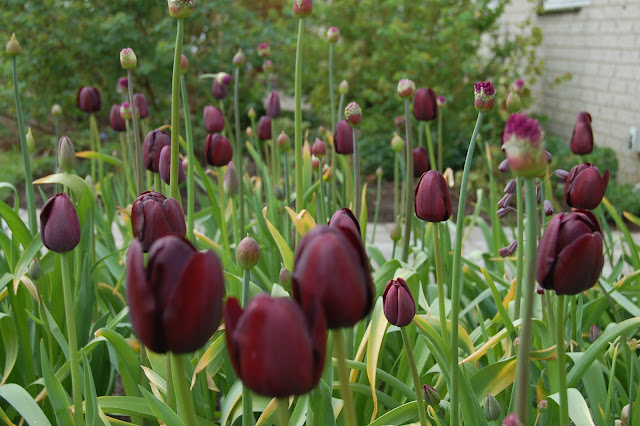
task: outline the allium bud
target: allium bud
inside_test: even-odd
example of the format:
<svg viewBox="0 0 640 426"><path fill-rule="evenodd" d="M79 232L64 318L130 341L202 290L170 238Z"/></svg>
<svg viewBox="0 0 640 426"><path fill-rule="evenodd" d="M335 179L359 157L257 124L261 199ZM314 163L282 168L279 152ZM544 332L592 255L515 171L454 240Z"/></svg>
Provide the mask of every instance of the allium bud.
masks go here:
<svg viewBox="0 0 640 426"><path fill-rule="evenodd" d="M247 137L251 138L254 135L253 130L251 126L247 126L246 130L245 128L245 133Z"/></svg>
<svg viewBox="0 0 640 426"><path fill-rule="evenodd" d="M567 182L566 181L569 175L569 172L565 170L559 169L558 168L555 172L555 175L563 181Z"/></svg>
<svg viewBox="0 0 640 426"><path fill-rule="evenodd" d="M14 33L13 32L12 36L9 41L6 45L6 54L11 57L14 57L19 55L22 54L22 50L20 45Z"/></svg>
<svg viewBox="0 0 640 426"><path fill-rule="evenodd" d="M264 61L263 68L263 72L269 72L273 70L273 62L269 59L268 59Z"/></svg>
<svg viewBox="0 0 640 426"><path fill-rule="evenodd" d="M80 110L86 113L95 113L99 111L101 107L100 94L98 90L94 87L86 86L80 87L77 97L77 104Z"/></svg>
<svg viewBox="0 0 640 426"><path fill-rule="evenodd" d="M499 165L498 167L498 171L499 171L502 173L506 173L510 170L509 167L509 163L508 159L504 159Z"/></svg>
<svg viewBox="0 0 640 426"><path fill-rule="evenodd" d="M308 17L312 13L313 5L313 0L294 0L293 13L297 16L302 19Z"/></svg>
<svg viewBox="0 0 640 426"><path fill-rule="evenodd" d="M52 251L59 253L65 253L71 251L79 244L81 236L81 231L79 219L74 204L67 194L62 193L54 196L45 203L40 214L40 220L41 238L45 247Z"/></svg>
<svg viewBox="0 0 640 426"><path fill-rule="evenodd" d="M232 80L232 79L231 75L225 72L220 72L218 73L217 73L215 78L218 82L220 84L225 86L229 86Z"/></svg>
<svg viewBox="0 0 640 426"><path fill-rule="evenodd" d="M397 153L401 153L403 149L405 144L403 139L396 133L394 133L394 136L391 141L391 146L393 151Z"/></svg>
<svg viewBox="0 0 640 426"><path fill-rule="evenodd" d="M137 93L133 96L135 109L138 115L142 119L149 118L149 109L147 100L143 93Z"/></svg>
<svg viewBox="0 0 640 426"><path fill-rule="evenodd" d="M475 108L479 111L488 112L493 108L495 99L496 91L493 84L490 82L479 82L474 85L475 100L474 104Z"/></svg>
<svg viewBox="0 0 640 426"><path fill-rule="evenodd" d="M523 114L512 114L507 121L503 134L503 140L505 152L509 161L509 166L518 176L532 177L541 174L544 170L547 164L544 146L544 135L540 128L538 121L530 118Z"/></svg>
<svg viewBox="0 0 640 426"><path fill-rule="evenodd" d="M338 28L334 26L332 26L328 28L327 33L327 38L329 42L334 43L338 41L340 37L340 32Z"/></svg>
<svg viewBox="0 0 640 426"><path fill-rule="evenodd" d="M413 113L415 118L420 121L429 121L437 119L438 107L435 93L432 88L420 88L415 91L413 102Z"/></svg>
<svg viewBox="0 0 640 426"><path fill-rule="evenodd" d="M430 170L422 175L415 189L415 202L414 207L417 217L428 222L440 222L448 220L452 212L452 206L450 192L445 179L442 174L434 170Z"/></svg>
<svg viewBox="0 0 640 426"><path fill-rule="evenodd" d="M577 155L585 155L591 153L594 146L592 129L591 124L592 119L590 114L584 111L578 113L572 135L570 147L572 152Z"/></svg>
<svg viewBox="0 0 640 426"><path fill-rule="evenodd" d="M377 168L375 173L377 178L381 178L383 175L383 171L382 167L379 167Z"/></svg>
<svg viewBox="0 0 640 426"><path fill-rule="evenodd" d="M408 79L402 79L398 82L397 91L398 95L402 98L408 98L412 97L416 89L415 84L412 80Z"/></svg>
<svg viewBox="0 0 640 426"><path fill-rule="evenodd" d="M236 168L233 161L229 161L225 174L224 178L223 187L226 194L230 196L234 196L238 194L240 185L240 179Z"/></svg>
<svg viewBox="0 0 640 426"><path fill-rule="evenodd" d="M156 129L151 131L147 134L143 143L143 164L146 170L154 172L159 172L160 156L162 149L167 146L170 146L171 142L169 134L158 129Z"/></svg>
<svg viewBox="0 0 640 426"><path fill-rule="evenodd" d="M290 271L286 268L283 267L280 271L279 274L279 280L281 284L284 288L291 288L292 279L292 275Z"/></svg>
<svg viewBox="0 0 640 426"><path fill-rule="evenodd" d="M249 270L256 266L259 261L260 255L260 248L256 240L251 237L247 234L247 235L238 245L236 252L236 262L241 268L245 270Z"/></svg>
<svg viewBox="0 0 640 426"><path fill-rule="evenodd" d="M350 102L345 108L344 114L346 120L351 127L358 127L361 122L362 118L362 112L360 106L355 102Z"/></svg>
<svg viewBox="0 0 640 426"><path fill-rule="evenodd" d="M273 90L267 97L266 106L266 113L269 118L275 119L279 117L281 112L280 99L277 91Z"/></svg>
<svg viewBox="0 0 640 426"><path fill-rule="evenodd" d="M349 85L347 81L346 80L342 80L338 87L338 93L342 95L346 95L349 91Z"/></svg>
<svg viewBox="0 0 640 426"><path fill-rule="evenodd" d="M341 154L349 154L353 153L354 149L353 142L353 133L352 129L346 120L341 120L336 124L336 129L334 133L334 146L336 153Z"/></svg>
<svg viewBox="0 0 640 426"><path fill-rule="evenodd" d="M438 108L446 108L447 106L447 100L444 96L440 95L438 97L437 95L436 101Z"/></svg>
<svg viewBox="0 0 640 426"><path fill-rule="evenodd" d="M390 280L387 285L383 294L383 307L384 313L389 323L400 327L404 327L410 324L416 312L414 299L408 286L405 280L400 277L395 280Z"/></svg>
<svg viewBox="0 0 640 426"><path fill-rule="evenodd" d="M518 417L515 413L510 413L505 417L503 421L502 426L523 426Z"/></svg>
<svg viewBox="0 0 640 426"><path fill-rule="evenodd" d="M417 178L421 176L425 173L430 170L430 164L428 152L426 148L422 146L414 149L413 152L413 175Z"/></svg>
<svg viewBox="0 0 640 426"><path fill-rule="evenodd" d="M158 171L163 181L168 185L170 184L171 166L171 146L164 146L160 152L159 165L159 169ZM185 181L186 177L183 165L181 161L179 161L178 168L178 184L180 185Z"/></svg>
<svg viewBox="0 0 640 426"><path fill-rule="evenodd" d="M593 325L592 325L590 329L590 333L589 338L590 338L590 342L593 343L601 336L601 332L597 325L595 324Z"/></svg>
<svg viewBox="0 0 640 426"><path fill-rule="evenodd" d="M189 66L189 62L187 57L183 54L181 56L181 61L180 65L181 75L185 75L188 70Z"/></svg>
<svg viewBox="0 0 640 426"><path fill-rule="evenodd" d="M432 407L436 407L440 405L441 398L436 388L429 385L423 385L423 394L424 402L428 405Z"/></svg>
<svg viewBox="0 0 640 426"><path fill-rule="evenodd" d="M170 16L177 19L183 19L191 16L194 10L195 6L195 0L168 0L168 5Z"/></svg>
<svg viewBox="0 0 640 426"><path fill-rule="evenodd" d="M321 159L322 158L326 155L326 147L325 143L321 140L317 138L316 139L312 147L312 154L317 157Z"/></svg>
<svg viewBox="0 0 640 426"><path fill-rule="evenodd" d="M311 159L311 166L313 170L319 170L320 165L320 161L317 156L312 156Z"/></svg>
<svg viewBox="0 0 640 426"><path fill-rule="evenodd" d="M514 92L519 95L523 94L524 90L524 82L522 79L518 78L513 82L512 87L513 92Z"/></svg>
<svg viewBox="0 0 640 426"><path fill-rule="evenodd" d="M75 165L76 160L74 146L72 142L67 135L63 135L60 139L58 145L58 165L60 169L67 173L71 173Z"/></svg>
<svg viewBox="0 0 640 426"><path fill-rule="evenodd" d="M512 256L515 252L517 248L517 240L514 240L513 242L508 245L510 246L504 247L499 249L499 256L502 258L509 257L507 256Z"/></svg>
<svg viewBox="0 0 640 426"><path fill-rule="evenodd" d="M33 135L31 127L28 127L26 133L26 139L28 150L29 153L33 153L35 150L35 139Z"/></svg>
<svg viewBox="0 0 640 426"><path fill-rule="evenodd" d="M122 119L126 120L130 120L132 117L132 113L131 106L129 102L124 102L124 103L120 105L120 112Z"/></svg>
<svg viewBox="0 0 640 426"><path fill-rule="evenodd" d="M233 150L231 144L227 138L219 134L210 135L208 134L205 145L205 156L207 163L215 167L219 167L227 165L231 161L233 154Z"/></svg>
<svg viewBox="0 0 640 426"><path fill-rule="evenodd" d="M259 139L263 141L270 140L272 137L272 124L271 119L267 116L262 116L259 121L258 126L257 134Z"/></svg>
<svg viewBox="0 0 640 426"><path fill-rule="evenodd" d="M564 194L566 203L571 207L580 209L593 210L599 205L603 198L607 188L609 179L609 170L607 169L601 177L600 172L597 167L589 163L583 163L573 167L569 173L565 185L565 190Z"/></svg>
<svg viewBox="0 0 640 426"><path fill-rule="evenodd" d="M128 47L121 50L120 55L120 61L122 68L126 70L133 69L137 67L137 58L134 51Z"/></svg>
<svg viewBox="0 0 640 426"><path fill-rule="evenodd" d="M290 139L287 134L283 131L281 131L281 132L277 139L278 148L283 152L288 152L290 149Z"/></svg>
<svg viewBox="0 0 640 426"><path fill-rule="evenodd" d="M543 206L544 210L546 216L551 216L554 214L554 210L552 204L550 200L544 200Z"/></svg>
<svg viewBox="0 0 640 426"><path fill-rule="evenodd" d="M506 107L508 112L513 113L517 112L520 110L521 106L521 102L520 97L517 93L513 92L510 92L506 100Z"/></svg>
<svg viewBox="0 0 640 426"><path fill-rule="evenodd" d="M60 105L58 104L54 104L51 108L51 114L56 117L61 115L62 113L62 109Z"/></svg>
<svg viewBox="0 0 640 426"><path fill-rule="evenodd" d="M261 43L258 47L257 52L260 57L265 58L269 57L271 52L270 50L270 46L266 43Z"/></svg>
<svg viewBox="0 0 640 426"><path fill-rule="evenodd" d="M390 230L390 239L394 242L395 242L399 241L402 237L402 229L400 223L396 222L394 225Z"/></svg>
<svg viewBox="0 0 640 426"><path fill-rule="evenodd" d="M483 406L484 411L486 418L490 421L497 420L501 415L501 409L500 405L496 399L492 394L487 394Z"/></svg>
<svg viewBox="0 0 640 426"><path fill-rule="evenodd" d="M248 117L252 120L256 118L257 115L255 110L252 106L248 111L247 113Z"/></svg>
<svg viewBox="0 0 640 426"><path fill-rule="evenodd" d="M241 49L239 49L234 56L232 60L232 62L235 67L239 67L245 63L245 58L244 54Z"/></svg>
<svg viewBox="0 0 640 426"><path fill-rule="evenodd" d="M396 116L394 120L395 127L401 130L404 126L404 117L402 116Z"/></svg>
<svg viewBox="0 0 640 426"><path fill-rule="evenodd" d="M221 110L217 107L210 105L206 105L203 110L203 119L205 130L210 134L222 132L225 126L224 118Z"/></svg>

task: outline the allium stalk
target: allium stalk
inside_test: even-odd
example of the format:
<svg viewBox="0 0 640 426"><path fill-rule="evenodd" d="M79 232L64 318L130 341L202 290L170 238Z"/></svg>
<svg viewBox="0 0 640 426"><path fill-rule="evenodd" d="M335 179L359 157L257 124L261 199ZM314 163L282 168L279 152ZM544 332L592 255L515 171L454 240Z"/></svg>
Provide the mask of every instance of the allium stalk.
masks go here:
<svg viewBox="0 0 640 426"><path fill-rule="evenodd" d="M179 156L179 113L180 91L181 60L182 54L184 30L184 18L177 18L177 29L174 56L172 83L171 121L171 161L170 184L170 197L175 199L182 205L180 192L178 188L178 180L179 172L178 168Z"/></svg>
<svg viewBox="0 0 640 426"><path fill-rule="evenodd" d="M302 107L301 103L302 89L302 45L303 39L304 19L300 17L298 25L298 32L296 52L295 73L295 151L295 173L296 195L296 211L300 211L304 208L303 203L304 188L303 187L303 173L302 150Z"/></svg>
<svg viewBox="0 0 640 426"><path fill-rule="evenodd" d="M240 181L238 199L239 212L237 214L239 221L240 232L244 233L244 197L243 193L244 189L243 180L244 173L243 171L242 142L240 130L239 99L239 79L240 67L236 66L234 70L234 111L235 133L235 141L236 147L235 152L236 158L234 163L236 164L240 175Z"/></svg>
<svg viewBox="0 0 640 426"><path fill-rule="evenodd" d="M405 225L403 238L402 257L402 261L408 262L411 230L411 225L413 214L414 194L412 186L413 178L413 147L411 129L410 102L410 98L404 98L405 120L405 127L406 139L405 152L406 156L405 193ZM457 366L457 357L456 359L456 368Z"/></svg>
<svg viewBox="0 0 640 426"><path fill-rule="evenodd" d="M564 426L570 424L568 412L568 402L567 383L566 372L565 349L565 327L564 329L565 320L564 313L565 295L557 295L556 300L556 313L555 322L556 330L556 342L557 368L560 399L559 407L560 411L560 424ZM529 199L527 199L527 206L529 202ZM526 413L526 407L524 412Z"/></svg>
<svg viewBox="0 0 640 426"><path fill-rule="evenodd" d="M353 198L354 214L357 219L360 220L361 206L360 207L361 202L360 185L360 163L358 143L358 130L355 126L353 129L353 142L354 146L353 159L353 166L354 168L353 173L354 177L353 194Z"/></svg>
<svg viewBox="0 0 640 426"><path fill-rule="evenodd" d="M136 112L136 106L134 101L133 103L133 85L131 69L127 69L129 99L131 99L132 117L131 117L133 126L134 140L134 148L135 164L136 180L137 194L143 193L142 178L142 161L140 137L140 133L138 127L138 118ZM103 174L102 165L102 160L100 160L100 177L102 178Z"/></svg>
<svg viewBox="0 0 640 426"><path fill-rule="evenodd" d="M376 198L376 206L374 216L374 223L371 240L371 244L373 244L375 239L376 231L378 220L380 207L381 195L382 178L383 174L382 175L382 170L380 166L376 172L377 181Z"/></svg>
<svg viewBox="0 0 640 426"><path fill-rule="evenodd" d="M517 176L516 181L517 187L516 192L517 214L517 247L516 255L517 259L516 276L514 313L517 318L521 318L521 312L520 312L522 292L522 283L524 272L524 214L523 191L523 184L522 177Z"/></svg>
<svg viewBox="0 0 640 426"><path fill-rule="evenodd" d="M184 114L186 138L187 150L187 215L186 219L187 223L186 237L195 245L194 232L195 198L194 162L197 161L194 151L193 140L193 135L189 108L188 97L186 89L186 82L184 74L181 74L180 78L182 93L183 112Z"/></svg>
<svg viewBox="0 0 640 426"><path fill-rule="evenodd" d="M329 46L329 79L330 101L330 107L331 129L335 131L336 121L335 98L333 83L333 59L334 47L335 43L330 41Z"/></svg>

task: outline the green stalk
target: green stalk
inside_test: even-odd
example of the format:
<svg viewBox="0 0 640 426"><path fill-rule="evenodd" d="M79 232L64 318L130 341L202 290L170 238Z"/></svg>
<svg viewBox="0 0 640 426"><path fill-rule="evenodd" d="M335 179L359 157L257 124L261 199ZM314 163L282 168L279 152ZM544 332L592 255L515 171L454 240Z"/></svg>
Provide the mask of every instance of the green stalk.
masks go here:
<svg viewBox="0 0 640 426"><path fill-rule="evenodd" d="M426 121L428 122L425 122L425 130L427 141L427 146L429 155L430 165L430 169L434 169L437 170L436 165L436 161L435 157L433 144L432 139L431 129L430 125L430 121Z"/></svg>
<svg viewBox="0 0 640 426"><path fill-rule="evenodd" d="M242 389L242 426L253 426L254 422L253 412L252 395L248 387L243 384ZM242 307L246 309L249 299L250 270L244 270L243 273L242 302Z"/></svg>
<svg viewBox="0 0 640 426"><path fill-rule="evenodd" d="M323 171L322 173L323 163L321 159L318 172L319 186L319 196L318 194L319 202L319 210L317 215L319 219L320 224L326 224L325 215L325 207L323 185Z"/></svg>
<svg viewBox="0 0 640 426"><path fill-rule="evenodd" d="M288 398L287 397L283 398L277 398L277 410L278 426L288 426L289 424Z"/></svg>
<svg viewBox="0 0 640 426"><path fill-rule="evenodd" d="M515 390L516 399L515 403L516 413L523 423L527 423L527 414L529 403L529 392L530 382L529 378L530 362L530 354L532 335L533 298L535 282L536 266L537 234L536 199L536 191L533 178L529 177L524 179L525 191L525 204L527 217L526 230L526 251L527 271L526 280L523 285L522 325L520 335L520 344L518 350L518 360L516 369ZM564 364L564 357L559 357Z"/></svg>
<svg viewBox="0 0 640 426"><path fill-rule="evenodd" d="M179 111L180 89L181 59L183 43L184 23L184 19L177 19L177 31L174 56L172 83L171 123L171 160L170 183L170 197L175 199L182 205L180 193L178 188L179 134Z"/></svg>
<svg viewBox="0 0 640 426"><path fill-rule="evenodd" d="M342 118L343 120L343 114L344 110L343 107L345 96L344 94L340 94L339 103L337 113L337 121L340 121ZM334 130L335 132L335 127Z"/></svg>
<svg viewBox="0 0 640 426"><path fill-rule="evenodd" d="M143 177L142 164L142 158L141 149L140 134L138 126L138 118L135 109L135 102L133 102L133 83L131 70L129 68L127 71L129 97L131 100L131 106L134 140L135 169L136 173L136 182L138 195L143 192L142 175ZM100 160L100 173L102 179L102 160Z"/></svg>
<svg viewBox="0 0 640 426"><path fill-rule="evenodd" d="M196 157L194 153L192 127L191 123L188 99L186 88L186 83L184 75L180 76L183 111L185 121L185 125L187 152L187 216L187 229L186 233L187 239L195 243L194 232L195 198L194 161L197 161Z"/></svg>
<svg viewBox="0 0 640 426"><path fill-rule="evenodd" d="M577 296L570 299L571 309L571 341L569 344L570 351L573 352L573 348L574 348L573 344L574 340L579 348L578 334L577 331L578 317L577 310L578 300L577 302L578 294ZM632 380L633 376L630 376Z"/></svg>
<svg viewBox="0 0 640 426"><path fill-rule="evenodd" d="M272 159L271 164L272 184L275 188L279 183L278 169L278 154L277 137L275 125L275 119L272 119L272 132L271 149Z"/></svg>
<svg viewBox="0 0 640 426"><path fill-rule="evenodd" d="M357 419L355 411L353 398L350 387L348 368L346 362L346 354L344 337L342 329L338 328L338 329L333 330L334 336L334 345L337 362L339 378L341 386L341 393L344 404L343 411L343 415L344 421L347 426L357 426Z"/></svg>
<svg viewBox="0 0 640 426"><path fill-rule="evenodd" d="M302 148L302 119L301 94L302 90L301 86L302 76L302 48L304 20L300 17L298 28L298 34L296 51L295 74L295 174L296 196L296 211L300 211L304 208L303 203L304 188L303 187L303 171Z"/></svg>
<svg viewBox="0 0 640 426"><path fill-rule="evenodd" d="M422 395L422 388L413 353L410 341L405 327L400 327L400 329L404 345L414 384L414 390L415 392L421 426L425 426L429 424L427 420L425 406Z"/></svg>
<svg viewBox="0 0 640 426"><path fill-rule="evenodd" d="M223 241L228 241L228 232L226 214L226 210L227 204L225 201L225 197L223 184L224 174L223 167L216 167L218 188L219 203L221 216L221 227L220 231L223 236ZM237 240L236 243L240 243Z"/></svg>
<svg viewBox="0 0 640 426"><path fill-rule="evenodd" d="M14 92L16 107L16 113L18 120L21 148L23 159L23 163L25 174L25 188L27 201L27 205L29 225L29 229L32 235L37 234L37 223L35 203L35 195L33 185L33 179L31 166L26 139L26 133L18 85L16 56L12 57L12 71Z"/></svg>
<svg viewBox="0 0 640 426"><path fill-rule="evenodd" d="M411 131L411 121L409 99L405 98L404 102L405 116L405 123L406 143L405 147L406 161L405 190L405 226L403 238L402 257L402 261L408 262L411 231L411 224L413 216L413 211L412 207L414 202L413 197L414 195L412 190L413 174L413 147Z"/></svg>
<svg viewBox="0 0 640 426"><path fill-rule="evenodd" d="M93 148L95 152L100 153L102 149L102 144L100 138L97 122L95 115L93 113L89 115L90 121L90 137L93 141ZM98 176L92 175L92 178L97 178L100 182L104 174L104 162L100 157L98 160L99 167L98 172Z"/></svg>
<svg viewBox="0 0 640 426"><path fill-rule="evenodd" d="M374 222L371 240L371 244L373 244L375 239L376 231L379 215L381 196L381 192L382 176L377 176L377 182L376 201L376 205L374 217Z"/></svg>
<svg viewBox="0 0 640 426"><path fill-rule="evenodd" d="M457 213L454 253L452 268L451 313L451 357L450 361L451 387L451 425L459 426L460 422L460 409L458 351L458 324L460 305L462 278L461 280L462 260L461 256L462 250L463 224L467 190L469 175L477 136L484 114L481 110L478 115L472 136L469 145L464 167L460 191L460 195Z"/></svg>
<svg viewBox="0 0 640 426"><path fill-rule="evenodd" d="M265 74L265 80L267 91L267 96L270 92L271 94L271 81L270 76L269 69L266 65L266 61L265 59L263 67Z"/></svg>
<svg viewBox="0 0 640 426"><path fill-rule="evenodd" d="M82 377L80 367L74 309L74 302L72 294L68 258L68 253L60 253L62 280L64 304L69 347L69 360L71 368L72 384L72 389L74 405L74 416L75 424L79 426L84 426L82 387Z"/></svg>
<svg viewBox="0 0 640 426"><path fill-rule="evenodd" d="M19 346L20 358L21 373L24 379L24 383L29 384L36 380L36 376L33 359L33 354L27 314L28 310L25 306L24 290L19 287L17 295L13 290L13 286L10 286L8 290L9 303L13 311L15 320Z"/></svg>
<svg viewBox="0 0 640 426"><path fill-rule="evenodd" d="M353 192L353 196L354 214L357 220L360 220L361 201L360 192L360 164L359 153L358 140L357 129L355 126L353 129L353 145L354 149L353 156L353 171L354 179Z"/></svg>
<svg viewBox="0 0 640 426"><path fill-rule="evenodd" d="M517 186L516 190L517 214L517 248L516 246L517 263L515 293L515 306L514 315L518 318L522 317L521 313L522 283L524 272L524 212L522 191L523 185L522 179L519 175L516 179Z"/></svg>
<svg viewBox="0 0 640 426"><path fill-rule="evenodd" d="M283 152L284 172L284 178L285 200L285 206L290 206L290 198L289 177L288 156L288 152ZM285 240L289 245L290 243L289 221L285 220L284 223L285 236Z"/></svg>
<svg viewBox="0 0 640 426"><path fill-rule="evenodd" d="M400 214L399 200L400 194L400 187L399 164L399 153L394 153L394 220L396 220Z"/></svg>
<svg viewBox="0 0 640 426"><path fill-rule="evenodd" d="M171 354L167 353L165 356L166 378L166 387L167 391L166 400L167 404L172 410L176 411L176 398L173 383Z"/></svg>
<svg viewBox="0 0 640 426"><path fill-rule="evenodd" d="M333 63L334 43L330 41L329 46L329 79L330 101L330 107L331 129L335 130L336 123L335 104L335 97L333 83Z"/></svg>
<svg viewBox="0 0 640 426"><path fill-rule="evenodd" d="M171 371L179 416L183 419L186 425L194 425L198 424L192 396L186 382L185 359L185 355L172 353L167 354L171 359Z"/></svg>
<svg viewBox="0 0 640 426"><path fill-rule="evenodd" d="M243 161L242 150L242 141L240 131L239 99L239 67L236 67L234 71L234 110L235 132L236 138L235 142L236 146L235 152L236 156L236 165L240 178L240 184L238 197L239 209L238 215L239 217L239 226L241 234L245 232L244 227L244 193L243 177L244 175L242 161Z"/></svg>
<svg viewBox="0 0 640 426"><path fill-rule="evenodd" d="M560 404L559 403L560 413L560 424L563 426L570 424L568 412L568 403L567 384L566 373L565 350L564 346L565 342L565 331L564 326L565 322L564 313L564 307L565 299L564 295L557 295L556 302L556 347L558 371ZM529 203L529 199L527 199L527 204Z"/></svg>
<svg viewBox="0 0 640 426"><path fill-rule="evenodd" d="M440 172L444 172L443 159L443 151L442 128L442 120L443 122L442 113L442 109L440 109L438 115L438 129L437 127L438 139L437 143L438 149L438 162L437 167Z"/></svg>
<svg viewBox="0 0 640 426"><path fill-rule="evenodd" d="M125 195L126 194L133 189L130 173L126 142L126 133L120 132L120 148L122 152L121 158L122 156L123 168L122 172L125 178L127 189L130 191L125 191Z"/></svg>
<svg viewBox="0 0 640 426"><path fill-rule="evenodd" d="M440 244L439 230L440 224L438 223L433 223L433 232L434 250L436 274L436 278L438 289L439 311L440 321L442 332L443 340L448 342L449 338L446 322L445 297L442 262L442 258Z"/></svg>

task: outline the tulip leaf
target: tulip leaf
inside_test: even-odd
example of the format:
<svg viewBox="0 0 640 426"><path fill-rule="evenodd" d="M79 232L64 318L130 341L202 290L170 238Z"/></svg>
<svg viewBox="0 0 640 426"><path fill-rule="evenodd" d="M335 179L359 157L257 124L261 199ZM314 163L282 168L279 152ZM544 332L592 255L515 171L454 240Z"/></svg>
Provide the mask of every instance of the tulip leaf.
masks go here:
<svg viewBox="0 0 640 426"><path fill-rule="evenodd" d="M281 254L284 266L291 271L293 270L294 257L291 249L275 226L267 219L267 206L262 211L263 216L269 230Z"/></svg>
<svg viewBox="0 0 640 426"><path fill-rule="evenodd" d="M374 426L397 425L404 424L415 418L418 410L417 401L414 400L391 410L370 423L369 426Z"/></svg>
<svg viewBox="0 0 640 426"><path fill-rule="evenodd" d="M614 221L619 230L621 230L624 235L630 251L632 258L632 263L635 270L640 269L640 257L637 246L634 241L627 227L624 222L620 217L616 210L607 198L603 197L602 201L602 205L604 205L611 217Z"/></svg>
<svg viewBox="0 0 640 426"><path fill-rule="evenodd" d="M206 369L207 366L220 355L225 347L225 334L223 333L217 337L200 358L194 370L191 383L191 390L194 387L196 380L197 375L201 372Z"/></svg>
<svg viewBox="0 0 640 426"><path fill-rule="evenodd" d="M141 386L138 387L149 406L157 418L163 422L163 423L168 425L185 426L184 422L182 420L167 404L162 401L158 399L152 394Z"/></svg>
<svg viewBox="0 0 640 426"><path fill-rule="evenodd" d="M371 395L373 402L373 411L371 421L376 418L378 407L378 403L376 391L376 377L378 361L383 341L385 336L388 323L383 311L383 301L381 297L378 297L371 317L369 337L367 347L367 375L371 390Z"/></svg>
<svg viewBox="0 0 640 426"><path fill-rule="evenodd" d="M51 426L51 424L41 409L28 392L22 387L16 384L11 383L0 386L0 398L4 399L11 406L23 417L27 424L31 425L46 426Z"/></svg>
<svg viewBox="0 0 640 426"><path fill-rule="evenodd" d="M152 391L155 388L163 394L166 395L167 393L167 385L165 379L160 376L157 372L150 368L143 366L141 366L142 369L149 382L152 387Z"/></svg>
<svg viewBox="0 0 640 426"><path fill-rule="evenodd" d="M569 417L575 425L588 426L595 426L587 405L587 404L582 395L576 388L572 388L567 389L568 399L568 411ZM560 396L558 392L549 396L547 397L559 405Z"/></svg>
<svg viewBox="0 0 640 426"><path fill-rule="evenodd" d="M397 259L391 259L383 264L374 274L374 284L376 291L376 296L381 296L389 280L393 279L395 276L396 270L400 268L403 264Z"/></svg>
<svg viewBox="0 0 640 426"><path fill-rule="evenodd" d="M459 343L459 347L463 348L466 353L473 353L475 349L470 337L468 333L465 328L459 325L458 327L459 335L458 341ZM422 315L421 317L424 321L430 325L442 336L442 332L439 317L432 312L430 316ZM450 332L451 324L450 320L447 320L446 322L449 333Z"/></svg>
<svg viewBox="0 0 640 426"><path fill-rule="evenodd" d="M0 386L4 385L15 365L18 354L18 337L15 325L12 318L8 315L0 312L0 337L2 340L4 352L4 370L1 377Z"/></svg>
<svg viewBox="0 0 640 426"><path fill-rule="evenodd" d="M484 268L481 268L481 272L482 272L491 290L500 318L507 329L512 339L515 339L518 335L505 308L504 304L492 279L488 273Z"/></svg>
<svg viewBox="0 0 640 426"><path fill-rule="evenodd" d="M43 341L41 341L40 348L42 369L45 386L50 401L55 413L56 420L60 425L67 426L73 426L74 423L71 415L70 406L71 403L68 395L64 389L60 381L53 372L44 345Z"/></svg>
<svg viewBox="0 0 640 426"><path fill-rule="evenodd" d="M99 411L95 386L90 364L85 353L81 351L83 367L84 369L84 383L85 405L85 413L86 423L90 425L100 425L102 422L99 415Z"/></svg>
<svg viewBox="0 0 640 426"><path fill-rule="evenodd" d="M298 233L303 236L312 229L316 226L315 221L311 215L307 210L303 210L297 214L294 210L287 206L285 208L289 215Z"/></svg>
<svg viewBox="0 0 640 426"><path fill-rule="evenodd" d="M606 403L608 399L607 392L607 388L604 377L603 370L603 365L597 360L588 368L587 372L583 375L582 380L586 394L590 403L590 411L593 419L597 426L604 424L603 417ZM565 354L575 362L576 362L583 356L584 352L570 352Z"/></svg>
<svg viewBox="0 0 640 426"><path fill-rule="evenodd" d="M108 328L102 328L95 332L96 337L105 339L109 344L109 354L111 359L111 363L116 367L122 378L123 385L125 389L125 393L129 396L139 396L137 385L140 383L141 375L140 363L136 354L126 341L123 336Z"/></svg>
<svg viewBox="0 0 640 426"><path fill-rule="evenodd" d="M470 381L476 397L479 403L483 401L487 394L497 395L503 390L512 384L515 378L516 364L517 360L515 356L514 357L496 362L485 367L480 370L471 377Z"/></svg>
<svg viewBox="0 0 640 426"><path fill-rule="evenodd" d="M15 211L10 208L6 203L0 201L0 216L7 224L12 233L12 234L23 247L27 247L32 239L31 233Z"/></svg>
<svg viewBox="0 0 640 426"><path fill-rule="evenodd" d="M76 157L83 159L96 159L104 161L104 162L115 166L119 168L122 167L122 161L110 155L93 151L80 151L76 153Z"/></svg>

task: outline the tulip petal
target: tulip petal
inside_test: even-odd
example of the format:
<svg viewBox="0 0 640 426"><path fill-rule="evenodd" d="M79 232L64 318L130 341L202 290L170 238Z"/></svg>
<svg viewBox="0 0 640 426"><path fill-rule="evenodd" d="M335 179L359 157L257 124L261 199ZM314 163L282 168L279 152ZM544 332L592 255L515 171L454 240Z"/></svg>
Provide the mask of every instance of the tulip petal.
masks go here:
<svg viewBox="0 0 640 426"><path fill-rule="evenodd" d="M226 342L227 349L229 353L229 357L235 370L239 372L239 350L237 342L235 341L234 334L235 330L243 311L237 299L235 298L228 298L225 306L224 315Z"/></svg>
<svg viewBox="0 0 640 426"><path fill-rule="evenodd" d="M558 233L562 220L565 215L564 213L559 213L550 221L539 244L537 255L537 280L543 288L549 289L551 288L549 279L552 278L549 275L556 260L556 253L558 241Z"/></svg>
<svg viewBox="0 0 640 426"><path fill-rule="evenodd" d="M574 295L591 288L596 282L601 272L604 261L602 252L603 248L603 242L601 233L589 233L578 237L575 241L564 248L558 256L554 271L553 281L556 294Z"/></svg>

